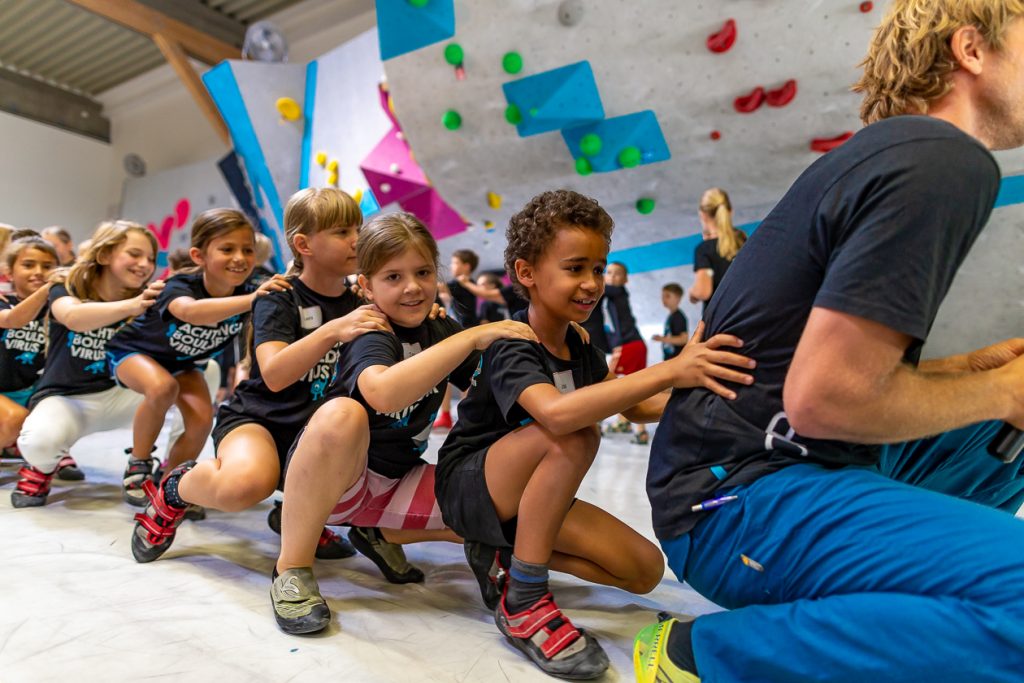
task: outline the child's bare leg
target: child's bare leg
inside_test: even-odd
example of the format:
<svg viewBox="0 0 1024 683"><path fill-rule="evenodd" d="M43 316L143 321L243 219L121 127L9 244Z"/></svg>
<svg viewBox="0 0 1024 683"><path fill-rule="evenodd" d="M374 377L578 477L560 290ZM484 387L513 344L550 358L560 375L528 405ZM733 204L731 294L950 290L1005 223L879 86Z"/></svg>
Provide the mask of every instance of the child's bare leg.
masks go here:
<svg viewBox="0 0 1024 683"><path fill-rule="evenodd" d="M21 430L22 425L29 413L27 409L4 396L0 396L0 448L6 447L14 444Z"/></svg>
<svg viewBox="0 0 1024 683"><path fill-rule="evenodd" d="M178 495L186 502L224 511L232 512L244 510L261 501L274 492L280 477L280 466L275 442L268 431L262 426L255 424L245 424L230 431L221 442L215 459L201 461L181 478L177 486Z"/></svg>
<svg viewBox="0 0 1024 683"><path fill-rule="evenodd" d="M202 372L195 370L176 376L179 387L176 403L182 416L184 431L175 441L168 453L168 471L188 460L192 460L198 457L212 428L213 416L212 405L208 387Z"/></svg>
<svg viewBox="0 0 1024 683"><path fill-rule="evenodd" d="M116 372L118 380L125 386L143 396L143 400L137 409L133 423L133 440L132 457L139 459L145 459L150 457L154 443L163 425L166 414L178 397L179 386L177 380L153 359L141 354L134 354L124 359L118 366Z"/></svg>
<svg viewBox="0 0 1024 683"><path fill-rule="evenodd" d="M368 419L364 408L351 399L341 398L329 401L318 409L308 423L291 457L284 489L286 503L282 510L281 552L277 564L278 573L283 573L289 569L312 566L318 541L325 523L335 505L345 492L358 481L365 468L369 438Z"/></svg>
<svg viewBox="0 0 1024 683"><path fill-rule="evenodd" d="M441 541L462 544L464 540L450 529L431 530L409 529L388 529L382 528L381 532L385 540L391 543L400 545L424 542Z"/></svg>

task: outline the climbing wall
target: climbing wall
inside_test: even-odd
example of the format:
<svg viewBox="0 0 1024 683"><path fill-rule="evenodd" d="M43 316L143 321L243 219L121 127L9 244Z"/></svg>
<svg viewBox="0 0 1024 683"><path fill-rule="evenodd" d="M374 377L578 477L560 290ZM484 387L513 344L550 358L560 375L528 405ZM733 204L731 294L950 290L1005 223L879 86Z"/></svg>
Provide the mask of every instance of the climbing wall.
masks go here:
<svg viewBox="0 0 1024 683"><path fill-rule="evenodd" d="M859 130L859 96L848 91L885 3L821 0L794 2L679 0L520 0L505 3L440 0L377 0L380 45L395 112L417 161L440 193L469 223L468 231L443 242L443 249L475 248L487 266L501 265L502 230L511 214L539 191L564 186L598 198L617 221L612 253L633 269L634 308L642 321L662 320L657 288L669 279L690 283L693 250L699 229L695 210L703 189L718 184L733 197L737 221L751 231L806 166ZM992 220L1001 224L971 257L979 265L958 280L935 336L951 340L970 329L975 340L997 334L992 318L1009 319L1002 327L1024 332L1024 309L1014 287L996 288L991 282L1020 283L1020 193L1010 188ZM1018 151L997 155L1008 177L1024 171L1024 154ZM996 297L989 308L965 305L983 291Z"/></svg>

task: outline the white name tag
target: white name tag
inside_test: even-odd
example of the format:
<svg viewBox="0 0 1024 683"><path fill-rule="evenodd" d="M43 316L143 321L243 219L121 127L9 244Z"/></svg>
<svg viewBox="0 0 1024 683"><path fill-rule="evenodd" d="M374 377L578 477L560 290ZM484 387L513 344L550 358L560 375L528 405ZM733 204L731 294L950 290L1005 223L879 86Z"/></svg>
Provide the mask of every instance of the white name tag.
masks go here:
<svg viewBox="0 0 1024 683"><path fill-rule="evenodd" d="M310 307L302 307L299 309L300 313L300 324L303 329L316 329L322 325L322 312L320 306L314 306Z"/></svg>
<svg viewBox="0 0 1024 683"><path fill-rule="evenodd" d="M403 359L407 359L421 352L423 347L418 343L402 343L403 351Z"/></svg>
<svg viewBox="0 0 1024 683"><path fill-rule="evenodd" d="M566 394L575 390L575 387L571 370L562 371L553 373L552 377L555 385L561 394Z"/></svg>

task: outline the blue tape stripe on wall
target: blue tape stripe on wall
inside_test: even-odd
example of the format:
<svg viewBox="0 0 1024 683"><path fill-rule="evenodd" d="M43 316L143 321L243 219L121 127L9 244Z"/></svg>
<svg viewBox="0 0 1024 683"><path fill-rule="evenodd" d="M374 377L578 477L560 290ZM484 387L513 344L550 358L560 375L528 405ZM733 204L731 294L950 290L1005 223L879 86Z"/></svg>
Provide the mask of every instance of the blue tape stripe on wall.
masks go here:
<svg viewBox="0 0 1024 683"><path fill-rule="evenodd" d="M311 144L313 128L313 116L317 83L318 63L315 59L307 65L304 101L304 124L299 189L303 189L309 186L309 170L311 154Z"/></svg>
<svg viewBox="0 0 1024 683"><path fill-rule="evenodd" d="M666 268L692 265L694 250L701 240L700 234L662 241L609 253L609 261L619 261L625 264L631 273L647 272ZM996 208L1004 207L1024 203L1024 174L1003 178L995 204ZM749 234L756 230L759 223L755 222L738 227Z"/></svg>
<svg viewBox="0 0 1024 683"><path fill-rule="evenodd" d="M202 78L231 133L236 151L244 161L249 179L253 186L253 195L258 207L263 205L259 194L262 188L279 227L283 225L283 208L264 155L233 72L230 62L222 62L205 73ZM267 225L265 231L275 242L274 266L280 273L284 271L284 263L280 255L290 253L282 229L271 230Z"/></svg>

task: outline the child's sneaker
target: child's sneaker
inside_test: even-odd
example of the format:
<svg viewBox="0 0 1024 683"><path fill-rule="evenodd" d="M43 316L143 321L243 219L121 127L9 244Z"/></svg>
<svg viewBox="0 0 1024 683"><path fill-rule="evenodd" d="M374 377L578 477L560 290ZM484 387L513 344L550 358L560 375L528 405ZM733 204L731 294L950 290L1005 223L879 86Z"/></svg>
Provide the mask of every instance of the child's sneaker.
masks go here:
<svg viewBox="0 0 1024 683"><path fill-rule="evenodd" d="M416 583L423 582L425 577L422 571L408 562L400 545L387 542L377 528L359 527L353 526L350 530L348 536L354 547L362 554L372 561L381 571L387 581L396 584Z"/></svg>
<svg viewBox="0 0 1024 683"><path fill-rule="evenodd" d="M58 463L56 473L57 478L64 481L81 481L85 479L85 474L78 466L76 462L69 453L65 451L62 458Z"/></svg>
<svg viewBox="0 0 1024 683"><path fill-rule="evenodd" d="M331 620L330 610L320 592L311 568L304 567L289 569L279 576L275 569L270 593L276 621L282 630L291 634L307 634L319 632L328 626Z"/></svg>
<svg viewBox="0 0 1024 683"><path fill-rule="evenodd" d="M53 473L44 473L30 465L26 464L19 469L19 480L11 494L11 503L14 508L38 507L46 504Z"/></svg>
<svg viewBox="0 0 1024 683"><path fill-rule="evenodd" d="M123 476L123 497L126 503L138 507L146 507L148 498L143 490L143 483L147 481L153 482L154 475L160 463L157 458L136 458L131 456L132 448L127 448L126 453L130 455Z"/></svg>
<svg viewBox="0 0 1024 683"><path fill-rule="evenodd" d="M167 490L170 485L176 487L180 477L195 466L195 461L188 461L173 469L166 479L157 487L150 478L143 481L143 490L149 502L146 510L135 515L136 524L132 535L131 546L133 557L140 563L147 563L155 560L165 553L173 541L178 526L184 518L188 507L187 503L181 507L169 505L167 501Z"/></svg>
<svg viewBox="0 0 1024 683"><path fill-rule="evenodd" d="M639 632L635 639L633 660L637 683L700 683L699 677L675 665L665 651L669 640L669 635L674 624L678 623L676 619L669 619L646 627Z"/></svg>
<svg viewBox="0 0 1024 683"><path fill-rule="evenodd" d="M483 601L487 608L493 611L499 603L507 578L507 568L511 563L511 550L506 547L500 549L484 543L471 541L464 541L464 553L478 583Z"/></svg>
<svg viewBox="0 0 1024 683"><path fill-rule="evenodd" d="M626 421L616 421L606 427L605 432L610 434L613 433L628 433L632 431L632 427L630 423Z"/></svg>
<svg viewBox="0 0 1024 683"><path fill-rule="evenodd" d="M635 433L632 439L632 443L640 445L649 445L649 435L647 431L641 432Z"/></svg>
<svg viewBox="0 0 1024 683"><path fill-rule="evenodd" d="M0 450L0 464L17 464L23 462L25 462L16 444L15 443Z"/></svg>
<svg viewBox="0 0 1024 683"><path fill-rule="evenodd" d="M202 521L206 519L206 509L202 506L194 504L189 504L185 511L184 519L190 521Z"/></svg>
<svg viewBox="0 0 1024 683"><path fill-rule="evenodd" d="M357 552L350 542L338 534L324 526L314 555L318 559L342 559L354 556ZM281 501L274 500L272 509L268 514L267 522L272 531L279 535L281 534L282 505Z"/></svg>
<svg viewBox="0 0 1024 683"><path fill-rule="evenodd" d="M572 680L585 680L600 677L610 666L607 655L595 639L583 630L575 628L555 604L552 595L548 593L531 606L516 614L509 614L505 608L505 593L495 609L495 621L499 629L517 649L521 651L546 673L552 676Z"/></svg>

